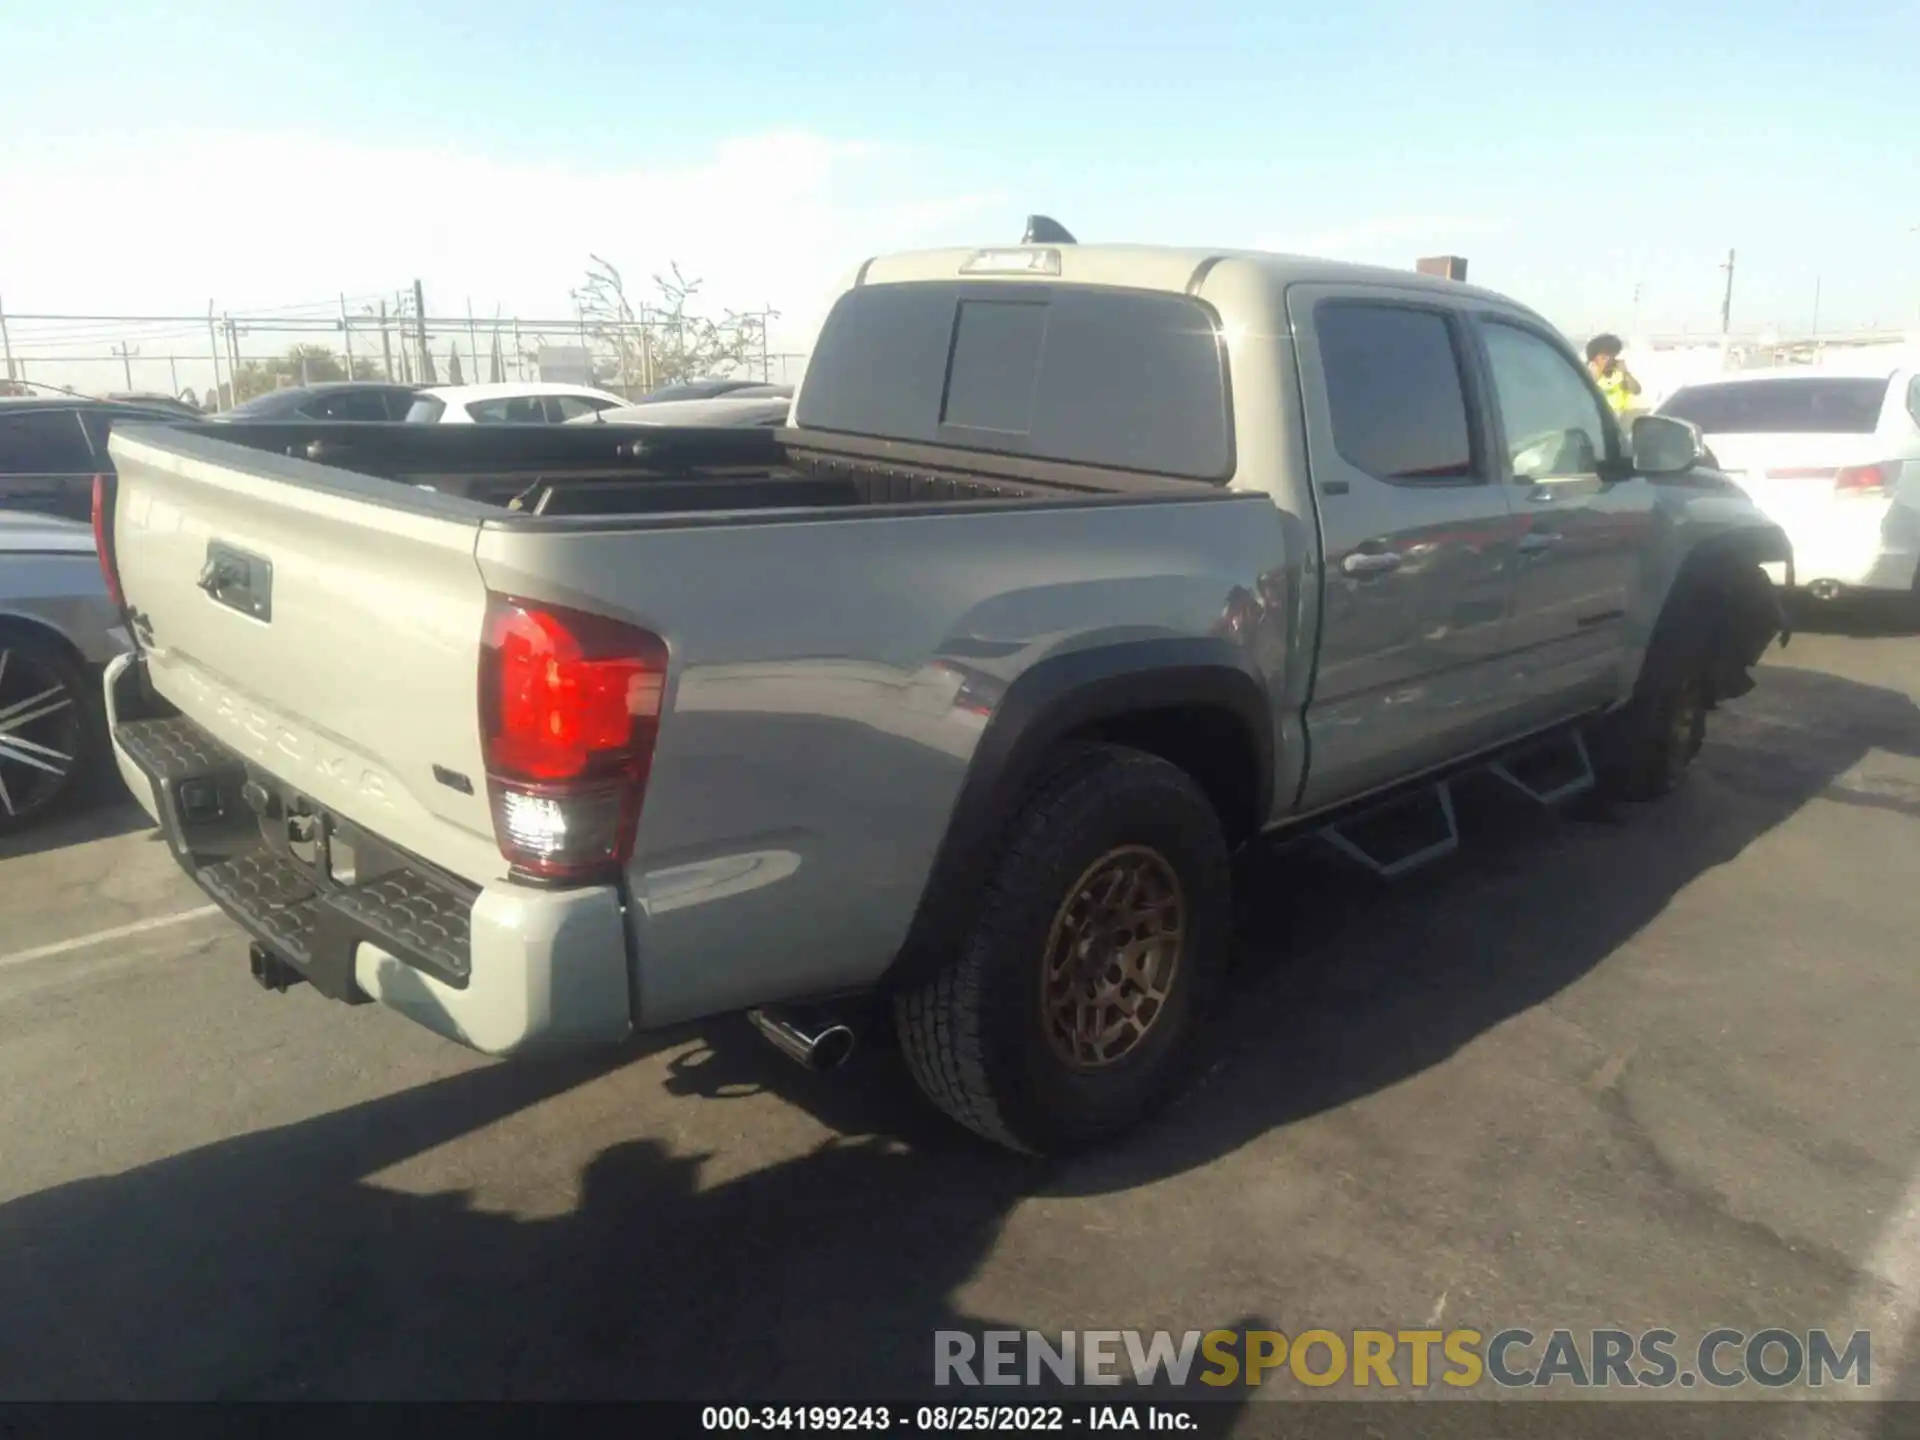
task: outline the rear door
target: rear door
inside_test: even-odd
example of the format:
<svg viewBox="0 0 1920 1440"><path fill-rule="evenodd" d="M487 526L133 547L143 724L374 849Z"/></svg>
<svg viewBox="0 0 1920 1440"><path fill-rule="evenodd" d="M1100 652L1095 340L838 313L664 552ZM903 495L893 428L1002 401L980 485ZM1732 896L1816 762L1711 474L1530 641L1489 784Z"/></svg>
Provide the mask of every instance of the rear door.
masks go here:
<svg viewBox="0 0 1920 1440"><path fill-rule="evenodd" d="M1502 484L1476 377L1465 313L1429 293L1314 285L1292 287L1287 298L1300 356L1309 459L1319 509L1325 569L1319 656L1307 720L1311 759L1303 804L1316 809L1503 738L1509 701L1501 680L1517 529L1508 487Z"/></svg>
<svg viewBox="0 0 1920 1440"><path fill-rule="evenodd" d="M1648 559L1655 500L1649 481L1633 476L1623 459L1619 429L1584 367L1563 342L1525 318L1497 312L1476 317L1499 434L1499 464L1518 513L1513 620L1508 639L1514 654L1513 683L1522 688L1528 720L1541 723L1617 698L1634 607Z"/></svg>
<svg viewBox="0 0 1920 1440"><path fill-rule="evenodd" d="M95 458L75 407L69 406L43 409L0 406L0 507L85 519L90 512L90 477L95 471Z"/></svg>

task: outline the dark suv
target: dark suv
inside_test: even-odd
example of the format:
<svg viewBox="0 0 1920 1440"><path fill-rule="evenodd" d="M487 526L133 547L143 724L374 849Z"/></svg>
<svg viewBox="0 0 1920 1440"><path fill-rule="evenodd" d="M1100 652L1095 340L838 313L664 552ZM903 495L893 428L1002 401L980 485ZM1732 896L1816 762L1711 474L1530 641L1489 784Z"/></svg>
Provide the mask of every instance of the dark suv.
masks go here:
<svg viewBox="0 0 1920 1440"><path fill-rule="evenodd" d="M406 420L417 386L377 381L343 381L319 383L271 391L249 400L213 418L222 421L281 421L314 420L386 422Z"/></svg>
<svg viewBox="0 0 1920 1440"><path fill-rule="evenodd" d="M33 511L83 521L91 517L93 475L111 471L106 442L115 420L170 424L181 424L186 417L174 411L78 397L29 396L0 398L0 509Z"/></svg>

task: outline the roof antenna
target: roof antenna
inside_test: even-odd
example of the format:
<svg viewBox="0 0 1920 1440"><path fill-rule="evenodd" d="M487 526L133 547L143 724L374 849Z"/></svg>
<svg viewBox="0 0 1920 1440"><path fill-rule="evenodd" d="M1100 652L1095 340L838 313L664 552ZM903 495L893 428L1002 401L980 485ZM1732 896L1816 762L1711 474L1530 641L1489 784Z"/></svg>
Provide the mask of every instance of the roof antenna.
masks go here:
<svg viewBox="0 0 1920 1440"><path fill-rule="evenodd" d="M1035 214L1028 216L1025 233L1021 242L1025 245L1046 244L1077 244L1075 237L1060 223L1045 215Z"/></svg>

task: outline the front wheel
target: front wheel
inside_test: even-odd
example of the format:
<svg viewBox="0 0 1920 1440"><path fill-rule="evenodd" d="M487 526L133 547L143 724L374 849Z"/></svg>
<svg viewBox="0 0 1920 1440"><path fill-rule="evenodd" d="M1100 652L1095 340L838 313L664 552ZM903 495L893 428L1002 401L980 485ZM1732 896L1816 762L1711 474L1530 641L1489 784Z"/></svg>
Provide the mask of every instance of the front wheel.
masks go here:
<svg viewBox="0 0 1920 1440"><path fill-rule="evenodd" d="M1005 848L952 958L930 980L895 997L896 1026L910 1070L926 1095L952 1118L990 1140L1032 1154L1071 1149L1120 1133L1175 1094L1211 992L1224 965L1231 929L1228 848L1213 807L1188 774L1142 751L1089 746L1063 762L1027 801L1010 827Z"/></svg>
<svg viewBox="0 0 1920 1440"><path fill-rule="evenodd" d="M1704 743L1709 694L1704 665L1689 665L1635 694L1629 704L1603 721L1595 738L1593 760L1601 793L1629 801L1647 801L1670 794L1683 783Z"/></svg>

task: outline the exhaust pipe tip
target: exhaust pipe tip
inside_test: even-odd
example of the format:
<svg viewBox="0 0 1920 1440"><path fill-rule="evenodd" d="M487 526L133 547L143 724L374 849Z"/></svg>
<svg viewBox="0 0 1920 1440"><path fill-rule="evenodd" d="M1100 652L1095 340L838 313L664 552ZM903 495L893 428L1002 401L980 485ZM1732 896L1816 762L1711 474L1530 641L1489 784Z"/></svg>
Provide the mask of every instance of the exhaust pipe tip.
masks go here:
<svg viewBox="0 0 1920 1440"><path fill-rule="evenodd" d="M803 1067L816 1073L824 1073L838 1068L851 1057L856 1043L855 1032L844 1023L811 1019L790 1019L772 1010L756 1009L748 1012L748 1020L774 1048Z"/></svg>

